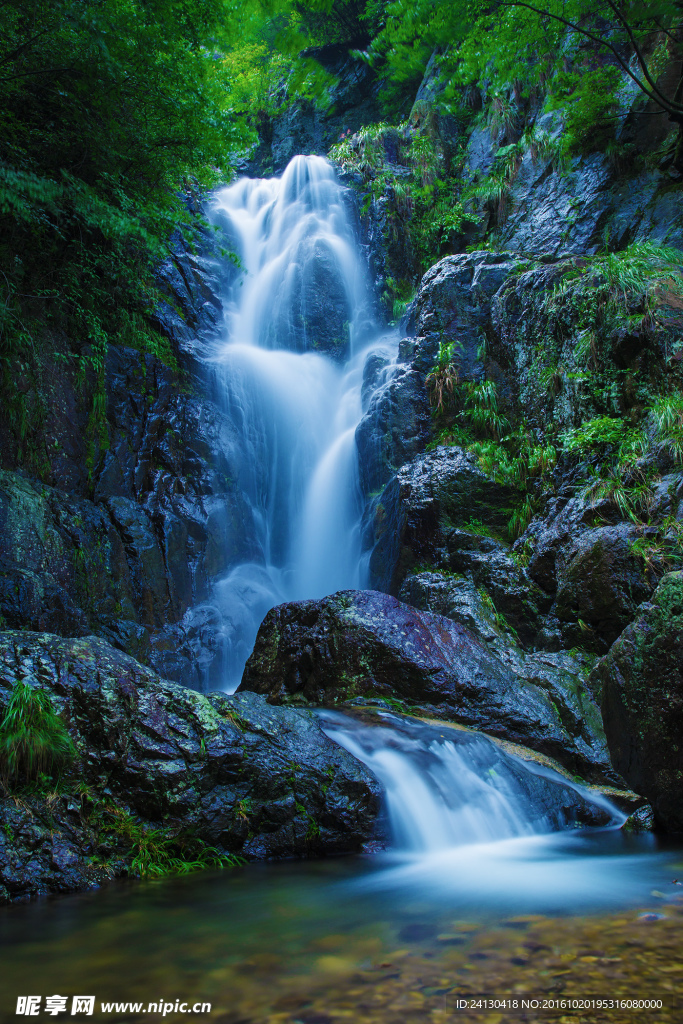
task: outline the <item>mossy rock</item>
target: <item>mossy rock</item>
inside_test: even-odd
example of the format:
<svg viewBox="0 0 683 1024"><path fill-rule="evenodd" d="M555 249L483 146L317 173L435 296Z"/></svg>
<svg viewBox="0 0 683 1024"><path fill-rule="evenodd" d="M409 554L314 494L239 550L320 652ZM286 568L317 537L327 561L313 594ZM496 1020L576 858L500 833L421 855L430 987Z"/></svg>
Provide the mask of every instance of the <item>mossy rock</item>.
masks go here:
<svg viewBox="0 0 683 1024"><path fill-rule="evenodd" d="M683 832L683 571L667 574L660 583L651 601L642 605L636 618L624 631L594 670L594 682L602 687L602 709L606 735L614 764L633 788L647 798L652 806L657 826L668 831Z"/></svg>

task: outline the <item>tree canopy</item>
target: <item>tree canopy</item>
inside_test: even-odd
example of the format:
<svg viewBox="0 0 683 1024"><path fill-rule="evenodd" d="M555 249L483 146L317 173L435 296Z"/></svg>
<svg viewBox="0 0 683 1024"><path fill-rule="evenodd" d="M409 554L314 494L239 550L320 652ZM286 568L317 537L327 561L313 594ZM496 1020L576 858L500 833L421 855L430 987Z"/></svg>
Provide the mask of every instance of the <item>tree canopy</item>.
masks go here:
<svg viewBox="0 0 683 1024"><path fill-rule="evenodd" d="M612 116L618 93L629 79L648 104L649 113L683 126L682 0L416 0L4 0L0 10L0 352L13 351L31 336L31 309L40 317L68 318L70 332L88 341L149 330L154 266L167 249L169 238L186 217L183 195L194 182L204 186L227 175L232 156L255 140L260 119L274 115L297 94L323 95L326 75L313 73L314 61L297 56L308 47L332 43L361 51L384 82L382 95L393 118L413 96L429 58L435 54L446 82L442 103L457 108L472 85L482 86L503 112L510 95L542 94L546 108L565 107L568 138L589 137Z"/></svg>
<svg viewBox="0 0 683 1024"><path fill-rule="evenodd" d="M121 321L122 310L145 307L142 297L152 263L184 212L179 190L189 175L209 180L212 168L224 166L231 150L246 143L245 124L231 115L230 96L220 59L236 30L237 11L225 0L6 0L0 11L0 225L2 277L0 281L0 345L6 346L24 330L26 300L43 300L47 311L61 310L70 315L72 327L89 337L106 328L103 320Z"/></svg>

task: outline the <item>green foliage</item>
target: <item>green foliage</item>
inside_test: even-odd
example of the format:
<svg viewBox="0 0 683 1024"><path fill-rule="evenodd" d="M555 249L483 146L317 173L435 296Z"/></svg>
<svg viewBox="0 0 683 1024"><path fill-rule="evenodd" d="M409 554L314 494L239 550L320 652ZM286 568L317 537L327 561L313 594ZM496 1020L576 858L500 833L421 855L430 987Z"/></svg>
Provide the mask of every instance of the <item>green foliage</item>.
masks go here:
<svg viewBox="0 0 683 1024"><path fill-rule="evenodd" d="M593 506L603 500L617 507L622 517L637 522L637 517L631 492L625 483L618 469L610 468L603 477L597 473L586 488L584 493Z"/></svg>
<svg viewBox="0 0 683 1024"><path fill-rule="evenodd" d="M142 877L156 877L172 874L181 875L208 868L221 868L235 866L243 862L237 856L225 854L195 838L168 829L156 828L139 823L127 810L113 806L105 806L99 811L104 831L127 847L132 856L131 868L134 873Z"/></svg>
<svg viewBox="0 0 683 1024"><path fill-rule="evenodd" d="M670 395L662 397L656 401L651 410L650 415L653 424L655 439L665 445L679 464L683 464L683 395L680 391Z"/></svg>
<svg viewBox="0 0 683 1024"><path fill-rule="evenodd" d="M554 77L552 97L547 104L550 109L560 108L564 111L565 141L565 152L594 150L600 142L605 145L613 131L618 104L618 92L622 83L623 75L620 68L613 65L591 67L591 61L589 57L584 62L579 59L571 71L559 70Z"/></svg>
<svg viewBox="0 0 683 1024"><path fill-rule="evenodd" d="M394 0L386 5L384 22L370 49L370 58L394 84L415 76L438 46L441 55L441 66L449 82L442 101L460 102L463 90L486 80L498 109L492 111L491 128L509 133L514 127L515 113L509 90L513 83L516 97L546 95L548 108L564 107L569 145L596 145L600 130L610 123L621 82L630 78L647 98L679 124L683 123L683 105L678 90L660 84L660 75L667 65L682 56L676 29L681 18L677 0L633 0L625 5L606 0L477 0ZM650 39L669 30L663 43L651 50Z"/></svg>
<svg viewBox="0 0 683 1024"><path fill-rule="evenodd" d="M368 34L374 20L372 12L366 10L366 0L308 0L304 3L299 0L294 0L294 9L301 20L302 27L316 42L362 45L370 39Z"/></svg>
<svg viewBox="0 0 683 1024"><path fill-rule="evenodd" d="M605 416L587 422L575 429L560 435L560 441L565 451L584 455L595 452L604 455L608 450L617 451L625 441L628 430L627 424L621 419Z"/></svg>
<svg viewBox="0 0 683 1024"><path fill-rule="evenodd" d="M5 785L23 778L27 781L34 781L45 775L50 775L68 763L74 756L75 748L61 720L55 711L49 694L44 690L35 688L26 679L18 679L13 688L4 717L0 725L0 773Z"/></svg>
<svg viewBox="0 0 683 1024"><path fill-rule="evenodd" d="M455 389L459 379L458 371L455 359L456 344L453 342L446 344L441 341L436 364L427 376L426 381L430 402L437 414L443 413L455 398Z"/></svg>
<svg viewBox="0 0 683 1024"><path fill-rule="evenodd" d="M495 382L489 380L485 380L479 383L468 381L463 384L461 393L463 397L461 417L477 436L490 437L497 442L503 433L509 428L509 421L500 413L497 388Z"/></svg>
<svg viewBox="0 0 683 1024"><path fill-rule="evenodd" d="M632 553L643 559L646 570L651 571L656 568L666 571L680 567L683 562L683 525L672 516L667 516L657 528L652 528L631 543L630 548Z"/></svg>
<svg viewBox="0 0 683 1024"><path fill-rule="evenodd" d="M647 242L632 244L622 251L588 258L576 272L582 277L589 270L603 277L616 295L655 295L660 289L668 287L681 288L675 279L680 276L683 265L683 252L675 248Z"/></svg>
<svg viewBox="0 0 683 1024"><path fill-rule="evenodd" d="M1 8L0 149L0 359L6 360L35 341L45 320L64 328L82 356L98 373L108 338L124 337L138 347L165 355L164 344L149 321L157 297L153 285L153 268L166 253L172 232L191 222L185 203L191 179L205 185L216 179L216 168L227 164L231 151L244 146L249 130L232 116L229 82L214 48L225 45L236 28L236 15L226 0L195 0L191 5L163 0L9 0Z"/></svg>

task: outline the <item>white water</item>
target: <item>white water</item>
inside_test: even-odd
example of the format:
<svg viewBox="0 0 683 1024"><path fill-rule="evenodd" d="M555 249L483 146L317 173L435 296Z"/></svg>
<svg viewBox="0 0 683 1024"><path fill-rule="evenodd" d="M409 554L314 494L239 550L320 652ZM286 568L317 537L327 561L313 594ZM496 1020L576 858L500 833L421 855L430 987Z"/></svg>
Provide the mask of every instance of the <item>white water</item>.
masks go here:
<svg viewBox="0 0 683 1024"><path fill-rule="evenodd" d="M394 847L405 852L432 854L474 844L484 844L527 836L548 834L574 824L581 805L595 808L590 814L603 825L618 825L625 819L607 800L539 765L534 765L508 754L485 735L425 724L417 720L383 713L381 725L363 723L332 711L321 713L326 733L369 767L382 783Z"/></svg>
<svg viewBox="0 0 683 1024"><path fill-rule="evenodd" d="M625 857L629 841L618 829L626 817L604 798L547 769L508 754L486 736L382 713L382 724L366 724L337 712L321 712L325 733L369 766L383 786L392 850L376 861L377 868L358 879L351 888L371 900L382 894L408 909L413 901L421 913L426 905L492 908L498 913L511 911L562 913L566 908L619 906L630 893L646 894L653 865L643 851L653 848L653 837L632 842L635 855ZM595 820L592 828L576 827L587 806Z"/></svg>
<svg viewBox="0 0 683 1024"><path fill-rule="evenodd" d="M243 271L226 300L225 332L214 354L229 416L241 436L242 452L238 482L250 509L249 535L254 538L250 559L234 567L215 589L216 610L222 623L224 687L230 692L238 685L259 625L268 609L283 601L321 597L340 589L363 587L359 529L361 512L355 431L361 415L362 368L369 351L380 351L392 360L397 345L392 335L381 337L370 315L369 292L356 241L333 170L324 158L297 156L280 179L244 179L218 193L213 212L233 239ZM339 316L330 315L330 337L326 337L325 312L327 303L346 310L345 339L337 335ZM346 345L345 359L339 362L323 353L330 341Z"/></svg>

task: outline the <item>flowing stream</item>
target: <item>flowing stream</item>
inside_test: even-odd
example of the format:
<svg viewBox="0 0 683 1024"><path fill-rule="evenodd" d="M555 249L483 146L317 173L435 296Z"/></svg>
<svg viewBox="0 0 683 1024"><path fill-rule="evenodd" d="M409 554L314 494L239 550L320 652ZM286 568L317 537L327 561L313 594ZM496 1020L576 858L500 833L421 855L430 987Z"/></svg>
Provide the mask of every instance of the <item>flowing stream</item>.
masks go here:
<svg viewBox="0 0 683 1024"><path fill-rule="evenodd" d="M217 587L215 596L224 625L226 690L237 687L259 625L268 609L283 601L321 597L340 589L362 587L360 533L361 501L355 431L362 414L361 392L363 367L369 351L381 351L388 362L395 357L396 338L381 333L372 316L372 302L342 190L329 163L324 158L297 156L279 179L243 179L218 193L211 214L222 227L238 252L242 271L225 298L225 331L214 355L229 417L243 440L238 480L252 514L252 558L237 565Z"/></svg>
<svg viewBox="0 0 683 1024"><path fill-rule="evenodd" d="M326 733L370 768L383 785L393 847L406 853L432 854L470 845L551 833L576 825L589 824L607 827L622 825L625 817L600 794L571 782L547 767L512 756L483 734L386 713L381 714L380 723L360 721L338 713L326 711L321 713Z"/></svg>

